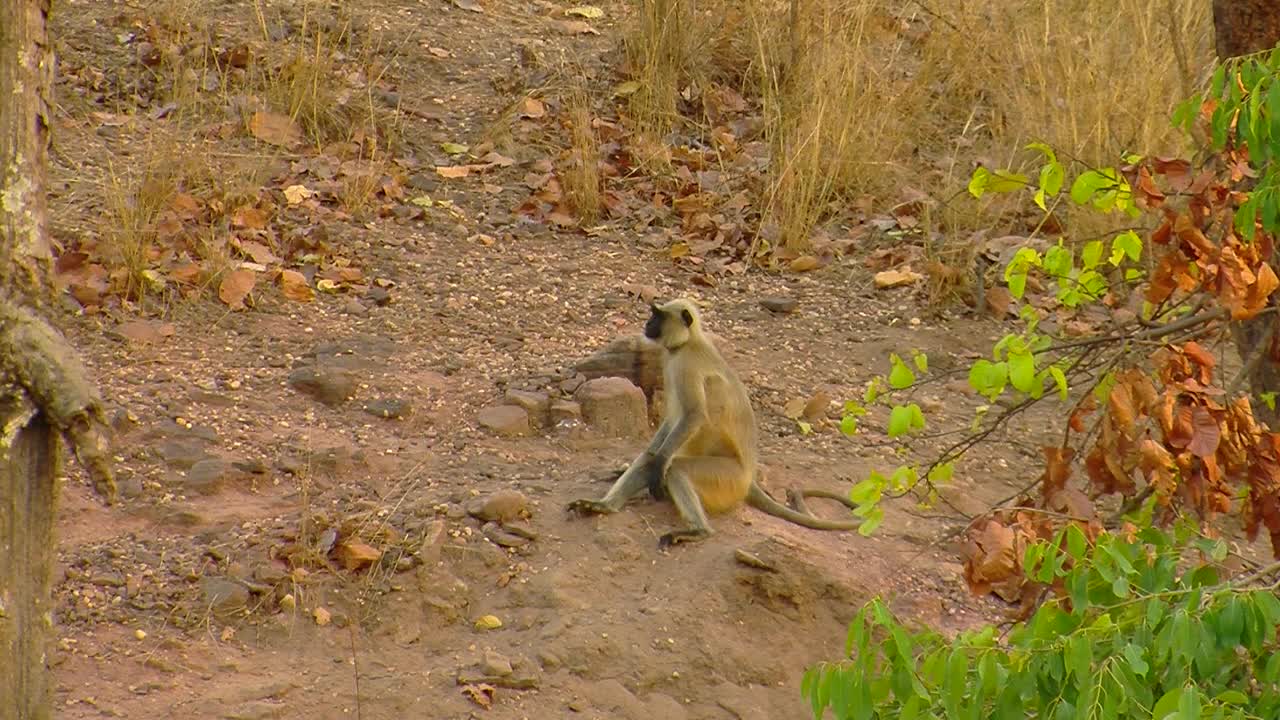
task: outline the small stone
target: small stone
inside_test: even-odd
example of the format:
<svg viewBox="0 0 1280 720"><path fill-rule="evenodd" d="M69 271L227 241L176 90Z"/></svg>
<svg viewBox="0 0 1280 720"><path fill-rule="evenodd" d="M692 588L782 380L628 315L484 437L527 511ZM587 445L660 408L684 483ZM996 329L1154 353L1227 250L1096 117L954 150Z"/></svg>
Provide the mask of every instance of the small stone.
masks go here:
<svg viewBox="0 0 1280 720"><path fill-rule="evenodd" d="M123 467L117 475L117 486L120 496L125 499L132 499L143 495L144 489L141 478L131 473L125 475Z"/></svg>
<svg viewBox="0 0 1280 720"><path fill-rule="evenodd" d="M288 377L289 386L329 406L340 405L355 394L358 384L350 372L333 368L310 366L304 366L293 371Z"/></svg>
<svg viewBox="0 0 1280 720"><path fill-rule="evenodd" d="M267 474L268 467L263 459L254 458L250 459L233 460L231 464L234 468L242 472L253 474Z"/></svg>
<svg viewBox="0 0 1280 720"><path fill-rule="evenodd" d="M548 650L540 650L537 654L537 658L543 669L550 671L558 668L564 664L558 655Z"/></svg>
<svg viewBox="0 0 1280 720"><path fill-rule="evenodd" d="M798 302L795 298L777 297L765 297L760 300L760 305L771 312L782 314L791 314L798 308Z"/></svg>
<svg viewBox="0 0 1280 720"><path fill-rule="evenodd" d="M349 315L358 317L362 317L368 314L369 308L358 299L352 298L347 301L343 306L343 312Z"/></svg>
<svg viewBox="0 0 1280 720"><path fill-rule="evenodd" d="M514 490L499 490L468 508L468 514L486 522L497 522L502 523L520 518L529 514L529 502L527 497L521 492Z"/></svg>
<svg viewBox="0 0 1280 720"><path fill-rule="evenodd" d="M482 661L479 668L488 676L503 677L511 675L513 671L512 665L509 659L502 655L492 650L486 650Z"/></svg>
<svg viewBox="0 0 1280 720"><path fill-rule="evenodd" d="M379 307L383 307L391 303L392 299L390 292L385 287L373 286L367 291L365 297Z"/></svg>
<svg viewBox="0 0 1280 720"><path fill-rule="evenodd" d="M529 539L506 531L497 523L489 522L482 527L482 532L485 537L495 544L501 547L514 549L523 547L527 545L531 542Z"/></svg>
<svg viewBox="0 0 1280 720"><path fill-rule="evenodd" d="M227 472L227 465L222 459L210 458L195 463L187 472L185 486L203 495L212 495L217 493L220 489Z"/></svg>
<svg viewBox="0 0 1280 720"><path fill-rule="evenodd" d="M362 408L367 414L389 419L398 419L406 416L412 411L412 405L409 401L398 398L379 398L365 403Z"/></svg>
<svg viewBox="0 0 1280 720"><path fill-rule="evenodd" d="M502 405L498 406L491 406L480 411L477 417L479 424L500 436L507 437L515 437L529 435L531 431L529 415L527 411L520 407L511 405Z"/></svg>
<svg viewBox="0 0 1280 720"><path fill-rule="evenodd" d="M580 404L583 416L587 424L606 437L633 437L647 434L649 428L648 411L645 396L641 389L627 379L614 377L603 377L584 381L575 394L575 400Z"/></svg>
<svg viewBox="0 0 1280 720"><path fill-rule="evenodd" d="M208 457L203 444L197 441L182 439L170 439L162 443L159 448L159 453L162 460L170 467L178 469L188 469L200 461Z"/></svg>
<svg viewBox="0 0 1280 720"><path fill-rule="evenodd" d="M202 587L205 605L216 615L222 616L235 613L246 608L250 598L250 593L246 587L240 583L217 577L205 577L202 581Z"/></svg>

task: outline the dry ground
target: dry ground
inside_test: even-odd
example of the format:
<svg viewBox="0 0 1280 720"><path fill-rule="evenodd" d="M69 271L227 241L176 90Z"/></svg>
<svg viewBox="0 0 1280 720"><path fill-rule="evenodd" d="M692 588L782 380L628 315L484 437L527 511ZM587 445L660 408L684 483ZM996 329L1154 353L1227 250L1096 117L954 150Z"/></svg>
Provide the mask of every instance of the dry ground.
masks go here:
<svg viewBox="0 0 1280 720"><path fill-rule="evenodd" d="M887 371L887 352L919 347L940 370L983 347L1000 329L991 321L927 317L908 291L876 291L863 265L851 259L805 275L746 274L711 288L693 286L664 253L619 225L590 236L518 220L520 165L499 171L496 194L473 182L445 184L428 171L442 141L476 143L512 99L493 89L521 70L522 48L616 61L615 22L625 8L608 2L599 35L565 35L550 24L554 4L485 0L480 14L440 0L390 0L367 10L365 33L381 38L406 113L400 122L405 148L426 164L422 187L452 200L461 213L446 220L374 216L330 224L330 239L359 255L367 274L394 281L388 305L356 308L342 294L294 304L265 284L249 312L230 312L210 293L164 306L173 334L140 343L117 330L138 312L113 308L76 320L69 332L100 381L118 422L123 503L103 509L74 473L65 486L59 527L57 717L200 718L807 718L798 687L805 666L840 655L847 622L870 594L885 594L903 614L946 630L998 617L1001 609L964 592L955 545L933 542L948 526L896 502L876 537L806 531L747 509L717 520L714 538L664 555L655 541L676 519L670 507L645 502L609 518L575 519L562 510L569 498L603 490L590 476L625 461L640 444L605 440L576 428L501 439L477 426L476 414L510 387L556 373L646 317L645 302L622 289L627 283L700 298L711 329L727 338L759 409L773 488L803 481L836 490L893 460L881 435L844 438L828 424L805 436L781 412L786 401L824 389L836 399L858 396L869 375ZM87 182L139 153L160 119L127 88L118 90L116 107L96 107L64 79L53 206L64 241L101 220L104 186ZM66 68L96 67L122 89L135 48L120 38L159 4L61 2L55 30ZM962 466L953 498L972 511L1024 484L1031 451L1014 443ZM511 550L492 543L464 510L470 500L514 488L530 499L533 542ZM387 550L387 563L351 574L313 558L304 574L286 565L325 543L332 528ZM360 379L354 400L331 408L287 386L294 367L318 361L346 367ZM464 692L458 676L512 663L511 683L478 700ZM252 26L254 4L231 0L215 7L225 33ZM363 411L363 404L387 398L411 404L406 418L387 420ZM775 316L758 303L776 295L799 300L795 314ZM137 115L138 124L94 122L94 111ZM739 548L774 566L770 572L736 562ZM944 405L955 386L938 386L925 400ZM473 627L486 614L503 621L497 630ZM519 163L535 162L542 150L524 146Z"/></svg>

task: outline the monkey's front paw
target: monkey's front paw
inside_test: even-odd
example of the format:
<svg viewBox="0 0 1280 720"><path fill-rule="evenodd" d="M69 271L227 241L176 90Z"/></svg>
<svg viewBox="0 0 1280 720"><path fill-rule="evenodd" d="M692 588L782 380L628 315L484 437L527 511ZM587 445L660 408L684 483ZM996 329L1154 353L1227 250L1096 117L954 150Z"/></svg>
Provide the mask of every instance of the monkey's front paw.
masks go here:
<svg viewBox="0 0 1280 720"><path fill-rule="evenodd" d="M665 549L678 544L696 541L704 539L710 536L710 533L706 531L689 529L691 530L678 530L667 533L659 538L659 549Z"/></svg>
<svg viewBox="0 0 1280 720"><path fill-rule="evenodd" d="M599 514L606 514L614 512L610 507L600 501L584 499L579 499L571 502L567 505L567 509L580 515Z"/></svg>

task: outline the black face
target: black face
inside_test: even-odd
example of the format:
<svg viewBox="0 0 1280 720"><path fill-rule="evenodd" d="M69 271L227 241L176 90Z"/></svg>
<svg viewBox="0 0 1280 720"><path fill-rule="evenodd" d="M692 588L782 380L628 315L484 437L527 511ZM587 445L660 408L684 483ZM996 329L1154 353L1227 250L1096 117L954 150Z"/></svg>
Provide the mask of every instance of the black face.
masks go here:
<svg viewBox="0 0 1280 720"><path fill-rule="evenodd" d="M661 310L656 306L651 306L652 314L648 321L645 323L644 333L646 337L652 340L657 340L661 335L664 316Z"/></svg>

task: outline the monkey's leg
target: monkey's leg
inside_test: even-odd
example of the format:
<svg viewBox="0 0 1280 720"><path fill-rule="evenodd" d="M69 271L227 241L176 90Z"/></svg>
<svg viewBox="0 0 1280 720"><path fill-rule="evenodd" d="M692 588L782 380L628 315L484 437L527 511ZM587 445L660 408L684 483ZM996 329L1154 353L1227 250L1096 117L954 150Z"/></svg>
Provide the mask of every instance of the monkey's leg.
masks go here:
<svg viewBox="0 0 1280 720"><path fill-rule="evenodd" d="M568 509L583 514L605 514L619 512L629 500L647 490L651 484L650 475L655 471L660 472L660 468L655 469L654 459L642 452L620 475L603 498L599 500L583 499L574 500L568 504Z"/></svg>
<svg viewBox="0 0 1280 720"><path fill-rule="evenodd" d="M682 518L689 527L667 533L660 538L659 547L667 547L680 543L705 539L713 533L702 497L707 496L714 498L736 493L735 489L743 473L741 464L736 459L717 457L680 457L673 460L666 473L666 488Z"/></svg>

